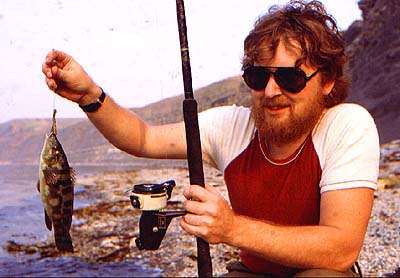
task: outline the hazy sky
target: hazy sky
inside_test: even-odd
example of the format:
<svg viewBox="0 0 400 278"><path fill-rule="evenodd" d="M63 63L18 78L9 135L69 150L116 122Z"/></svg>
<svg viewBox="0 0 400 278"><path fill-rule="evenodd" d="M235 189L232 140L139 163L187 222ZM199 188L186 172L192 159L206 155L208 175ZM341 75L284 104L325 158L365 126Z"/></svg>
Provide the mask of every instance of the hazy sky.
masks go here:
<svg viewBox="0 0 400 278"><path fill-rule="evenodd" d="M175 0L12 0L0 0L0 123L17 118L51 118L54 103L58 111L58 117L84 117L83 113L75 104L57 97L47 89L41 70L41 65L47 52L53 48L62 50L70 54L81 64L97 83L105 89L119 103L127 107L140 107L167 97L179 95L183 91L178 33L176 19ZM288 1L268 0L185 0L189 46L194 89L201 87L228 77L240 74L240 61L242 54L243 40L251 28L256 18L274 4L282 4ZM335 17L340 28L344 30L355 20L361 18L361 13L355 0L322 0L329 13Z"/></svg>

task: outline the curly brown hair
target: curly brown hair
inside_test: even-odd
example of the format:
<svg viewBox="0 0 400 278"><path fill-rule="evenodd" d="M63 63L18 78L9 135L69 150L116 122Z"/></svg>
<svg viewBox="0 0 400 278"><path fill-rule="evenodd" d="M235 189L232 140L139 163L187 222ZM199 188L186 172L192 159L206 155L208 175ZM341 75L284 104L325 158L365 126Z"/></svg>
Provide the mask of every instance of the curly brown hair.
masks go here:
<svg viewBox="0 0 400 278"><path fill-rule="evenodd" d="M344 47L344 40L339 30L333 17L328 15L322 3L318 1L308 2L302 1L291 1L284 7L276 6L272 6L267 14L259 18L255 23L254 27L244 41L244 55L242 61L242 69L260 62L266 55L273 56L278 45L281 40L287 45L292 45L292 41L299 42L301 49L301 56L296 65L299 66L306 62L317 68L323 68L322 75L322 82L335 81L334 87L328 96L325 97L325 107L331 107L343 102L348 95L350 83L349 77L345 70L345 65L347 62L347 58Z"/></svg>

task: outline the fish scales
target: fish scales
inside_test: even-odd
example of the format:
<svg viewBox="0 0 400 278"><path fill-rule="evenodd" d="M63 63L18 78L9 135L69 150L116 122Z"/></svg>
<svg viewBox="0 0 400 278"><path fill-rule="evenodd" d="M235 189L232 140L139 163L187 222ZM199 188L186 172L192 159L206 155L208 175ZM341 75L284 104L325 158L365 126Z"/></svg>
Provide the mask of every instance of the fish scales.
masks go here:
<svg viewBox="0 0 400 278"><path fill-rule="evenodd" d="M46 227L50 230L53 230L57 249L61 251L73 252L72 240L69 232L72 221L74 194L75 173L69 165L66 155L57 137L56 122L55 118L56 110L54 110L53 117L53 121L50 135L46 136L40 159L38 188L44 208L45 220Z"/></svg>

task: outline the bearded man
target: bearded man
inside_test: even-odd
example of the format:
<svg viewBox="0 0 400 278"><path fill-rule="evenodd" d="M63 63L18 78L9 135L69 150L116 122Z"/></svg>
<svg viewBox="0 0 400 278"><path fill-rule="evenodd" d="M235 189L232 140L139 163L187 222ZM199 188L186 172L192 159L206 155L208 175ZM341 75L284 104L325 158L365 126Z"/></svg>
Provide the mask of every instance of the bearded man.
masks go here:
<svg viewBox="0 0 400 278"><path fill-rule="evenodd" d="M333 19L328 15L320 2L293 1L283 7L275 6L257 21L244 43L243 72L244 81L251 88L252 100L251 109L233 106L214 108L199 114L203 156L205 161L223 172L229 195L230 204L211 186L189 185L183 192L187 200L183 205L188 212L180 221L184 230L213 244L223 243L240 248L240 262L229 265L227 276L351 276L356 275L353 267L361 250L371 212L378 174L379 144L376 127L369 113L359 105L343 103L348 93L349 83L343 69L346 62L343 39ZM151 126L132 113L117 104L98 87L73 58L61 51L51 51L47 56L42 68L48 87L58 94L79 104L92 122L111 143L132 155L151 158L186 158L185 125L181 123L158 126Z"/></svg>

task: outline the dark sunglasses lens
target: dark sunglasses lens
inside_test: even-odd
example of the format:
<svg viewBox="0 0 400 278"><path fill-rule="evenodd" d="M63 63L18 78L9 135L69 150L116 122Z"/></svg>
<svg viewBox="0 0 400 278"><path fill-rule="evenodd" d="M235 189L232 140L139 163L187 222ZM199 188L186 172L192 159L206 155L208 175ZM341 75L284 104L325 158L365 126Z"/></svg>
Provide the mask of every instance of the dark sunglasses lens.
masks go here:
<svg viewBox="0 0 400 278"><path fill-rule="evenodd" d="M297 68L279 68L275 73L275 79L278 85L283 89L289 92L293 93L297 93L299 92L305 87L306 83L306 77L305 73L301 70Z"/></svg>
<svg viewBox="0 0 400 278"><path fill-rule="evenodd" d="M261 90L265 88L268 82L270 74L269 72L265 71L265 69L261 67L249 67L244 70L244 72L243 77L245 82L251 89L256 90Z"/></svg>

